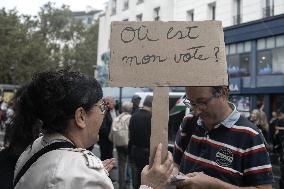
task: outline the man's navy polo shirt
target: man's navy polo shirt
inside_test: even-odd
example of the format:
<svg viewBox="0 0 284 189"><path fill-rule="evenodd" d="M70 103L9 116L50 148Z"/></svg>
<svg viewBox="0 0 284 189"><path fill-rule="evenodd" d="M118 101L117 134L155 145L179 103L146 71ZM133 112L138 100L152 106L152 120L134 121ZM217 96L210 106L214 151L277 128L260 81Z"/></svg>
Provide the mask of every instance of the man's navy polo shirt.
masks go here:
<svg viewBox="0 0 284 189"><path fill-rule="evenodd" d="M192 172L198 172L202 171L206 174L237 186L253 186L265 184L271 184L273 181L272 169L268 153L264 144L262 135L256 126L240 115L233 104L230 104L234 110L223 122L215 126L215 128L209 131L202 125L201 119L193 121L194 117L190 116L185 117L176 136L174 151L174 162L180 165L180 171L185 174Z"/></svg>

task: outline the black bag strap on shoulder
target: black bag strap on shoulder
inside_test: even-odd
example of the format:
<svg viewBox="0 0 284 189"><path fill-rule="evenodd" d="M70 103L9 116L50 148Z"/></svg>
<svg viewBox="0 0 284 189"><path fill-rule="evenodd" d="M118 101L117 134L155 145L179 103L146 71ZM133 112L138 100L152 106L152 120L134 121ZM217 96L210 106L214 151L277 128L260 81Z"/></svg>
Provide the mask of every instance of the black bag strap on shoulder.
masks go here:
<svg viewBox="0 0 284 189"><path fill-rule="evenodd" d="M33 163L37 161L39 157L40 157L44 154L51 151L61 148L75 148L75 147L72 143L65 141L67 142L55 142L51 144L46 146L32 156L24 165L18 173L17 176L16 176L13 184L14 186L15 187L20 179L26 172L31 166Z"/></svg>

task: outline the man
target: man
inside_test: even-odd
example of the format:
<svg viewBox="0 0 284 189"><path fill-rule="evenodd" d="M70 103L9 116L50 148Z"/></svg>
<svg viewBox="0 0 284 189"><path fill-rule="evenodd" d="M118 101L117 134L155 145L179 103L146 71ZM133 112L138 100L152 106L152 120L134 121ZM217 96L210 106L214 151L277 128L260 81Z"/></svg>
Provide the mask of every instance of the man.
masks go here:
<svg viewBox="0 0 284 189"><path fill-rule="evenodd" d="M272 169L268 154L264 144L262 135L257 127L251 123L238 112L233 104L227 102L228 94L228 88L224 86L216 87L186 87L187 98L184 103L192 109L194 116L185 117L177 134L174 151L174 161L181 172L187 174L188 178L176 184L178 187L199 189L212 188L212 189L251 188L267 189L272 188L271 184L273 181Z"/></svg>
<svg viewBox="0 0 284 189"><path fill-rule="evenodd" d="M108 109L105 114L99 133L99 144L101 156L100 159L103 160L109 159L113 158L113 142L109 140L109 135L113 119L116 117L114 109L116 104L114 99L112 97L108 96L106 97L104 97L104 101L107 103L109 108Z"/></svg>
<svg viewBox="0 0 284 189"><path fill-rule="evenodd" d="M129 132L129 124L133 105L132 102L130 102L126 101L122 103L122 108L121 106L122 113L113 120L111 130L109 136L109 138L114 144L116 146L118 159L119 175L119 188L121 189L125 189L126 187L126 174L128 158L128 152Z"/></svg>
<svg viewBox="0 0 284 189"><path fill-rule="evenodd" d="M132 160L132 169L136 173L132 173L133 181L133 187L134 189L138 189L140 185L141 180L140 180L142 168L149 163L150 147L151 126L152 108L152 103L153 97L151 96L147 96L143 104L143 108L139 110L133 114L130 120L129 129L129 141L130 157Z"/></svg>
<svg viewBox="0 0 284 189"><path fill-rule="evenodd" d="M131 102L133 103L133 106L131 114L132 115L137 111L139 110L139 104L141 100L141 97L138 95L133 95Z"/></svg>

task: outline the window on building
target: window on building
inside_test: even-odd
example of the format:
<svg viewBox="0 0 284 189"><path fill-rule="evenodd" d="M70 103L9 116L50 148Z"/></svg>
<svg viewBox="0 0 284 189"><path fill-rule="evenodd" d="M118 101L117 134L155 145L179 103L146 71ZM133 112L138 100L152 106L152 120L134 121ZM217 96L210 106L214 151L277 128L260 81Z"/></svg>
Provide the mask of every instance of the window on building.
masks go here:
<svg viewBox="0 0 284 189"><path fill-rule="evenodd" d="M111 15L115 15L116 13L116 0L112 0L111 5Z"/></svg>
<svg viewBox="0 0 284 189"><path fill-rule="evenodd" d="M159 13L160 11L160 7L158 7L154 9L154 21L159 21L160 19Z"/></svg>
<svg viewBox="0 0 284 189"><path fill-rule="evenodd" d="M284 47L284 35L279 35L279 36L264 38L258 39L257 42L257 50L271 49L279 47Z"/></svg>
<svg viewBox="0 0 284 189"><path fill-rule="evenodd" d="M248 41L244 43L244 52L250 52L251 50L251 41Z"/></svg>
<svg viewBox="0 0 284 189"><path fill-rule="evenodd" d="M233 17L233 24L236 25L241 23L242 21L242 17L241 2L242 4L241 0L234 0L235 14Z"/></svg>
<svg viewBox="0 0 284 189"><path fill-rule="evenodd" d="M93 21L92 17L87 17L87 24L92 24L92 19Z"/></svg>
<svg viewBox="0 0 284 189"><path fill-rule="evenodd" d="M264 75L271 74L272 72L272 55L271 50L267 50L263 51L259 51L257 54L257 74L260 75Z"/></svg>
<svg viewBox="0 0 284 189"><path fill-rule="evenodd" d="M263 0L264 2L263 15L264 19L265 17L269 17L274 15L274 0Z"/></svg>
<svg viewBox="0 0 284 189"><path fill-rule="evenodd" d="M258 75L267 75L284 74L284 48L273 48L275 49L271 49L260 51L257 54L257 71Z"/></svg>
<svg viewBox="0 0 284 189"><path fill-rule="evenodd" d="M239 69L240 71L239 62L239 57L236 53L235 55L231 55L227 56L227 61L228 67L227 65L228 74L232 77L240 76L239 75Z"/></svg>
<svg viewBox="0 0 284 189"><path fill-rule="evenodd" d="M266 48L271 49L271 48L275 48L275 38L274 37L270 37L266 39Z"/></svg>
<svg viewBox="0 0 284 189"><path fill-rule="evenodd" d="M276 39L276 47L284 47L284 35L279 35L281 36L277 36Z"/></svg>
<svg viewBox="0 0 284 189"><path fill-rule="evenodd" d="M127 10L129 7L129 0L124 0L123 6L123 10Z"/></svg>
<svg viewBox="0 0 284 189"><path fill-rule="evenodd" d="M244 43L238 43L237 46L237 53L239 54L244 52Z"/></svg>
<svg viewBox="0 0 284 189"><path fill-rule="evenodd" d="M136 15L136 21L142 21L143 15L144 14L138 14L140 15Z"/></svg>
<svg viewBox="0 0 284 189"><path fill-rule="evenodd" d="M227 56L229 53L229 46L227 45L225 45L225 50Z"/></svg>
<svg viewBox="0 0 284 189"><path fill-rule="evenodd" d="M239 54L229 55L228 54L227 59L228 67L227 65L228 72L231 78L232 77L242 77L249 76L250 74L249 65L250 67L250 54L248 53L241 53L243 54Z"/></svg>
<svg viewBox="0 0 284 189"><path fill-rule="evenodd" d="M121 20L123 21L128 21L130 19L127 18L125 19Z"/></svg>
<svg viewBox="0 0 284 189"><path fill-rule="evenodd" d="M250 73L249 69L250 63L250 54L248 53L242 53L244 54L240 54L240 76L247 76L251 75L248 73Z"/></svg>
<svg viewBox="0 0 284 189"><path fill-rule="evenodd" d="M229 47L229 54L235 54L237 51L236 44L231 44Z"/></svg>
<svg viewBox="0 0 284 189"><path fill-rule="evenodd" d="M194 21L194 10L192 9L193 10L189 10L187 11L186 20L189 21Z"/></svg>
<svg viewBox="0 0 284 189"><path fill-rule="evenodd" d="M250 68L251 60L250 56L251 46L251 41L245 41L247 42L235 43L228 45L226 45L226 49L228 68L228 72L231 77L242 77L249 76L250 74Z"/></svg>
<svg viewBox="0 0 284 189"><path fill-rule="evenodd" d="M266 48L266 42L264 38L257 40L257 50L262 50Z"/></svg>
<svg viewBox="0 0 284 189"><path fill-rule="evenodd" d="M280 36L273 37L263 38L257 40L257 51L258 49L257 56L257 71L258 75L282 74L284 74L284 35L280 35Z"/></svg>
<svg viewBox="0 0 284 189"><path fill-rule="evenodd" d="M284 47L282 48L274 48L272 51L272 74L284 74Z"/></svg>
<svg viewBox="0 0 284 189"><path fill-rule="evenodd" d="M144 2L144 0L137 0L137 5L140 4Z"/></svg>
<svg viewBox="0 0 284 189"><path fill-rule="evenodd" d="M226 53L227 55L236 54L240 54L246 52L250 52L251 50L251 41L247 41L245 42L237 43L237 44L235 43L224 46L226 47Z"/></svg>
<svg viewBox="0 0 284 189"><path fill-rule="evenodd" d="M215 2L208 4L208 9L209 9L208 13L210 21L211 20L215 20L216 18L216 2Z"/></svg>

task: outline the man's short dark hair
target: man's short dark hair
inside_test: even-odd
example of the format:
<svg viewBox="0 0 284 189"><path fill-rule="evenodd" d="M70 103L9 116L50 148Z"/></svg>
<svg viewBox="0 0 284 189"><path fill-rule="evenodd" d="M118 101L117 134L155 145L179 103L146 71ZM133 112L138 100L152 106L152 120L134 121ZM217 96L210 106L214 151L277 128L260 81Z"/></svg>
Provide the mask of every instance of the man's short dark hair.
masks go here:
<svg viewBox="0 0 284 189"><path fill-rule="evenodd" d="M138 108L141 98L139 95L133 95L132 100L131 100L133 104L134 108L136 105Z"/></svg>
<svg viewBox="0 0 284 189"><path fill-rule="evenodd" d="M148 95L145 99L143 105L143 106L152 107L153 96Z"/></svg>
<svg viewBox="0 0 284 189"><path fill-rule="evenodd" d="M212 89L212 94L215 96L219 96L224 95L228 96L229 90L227 86L213 86Z"/></svg>

